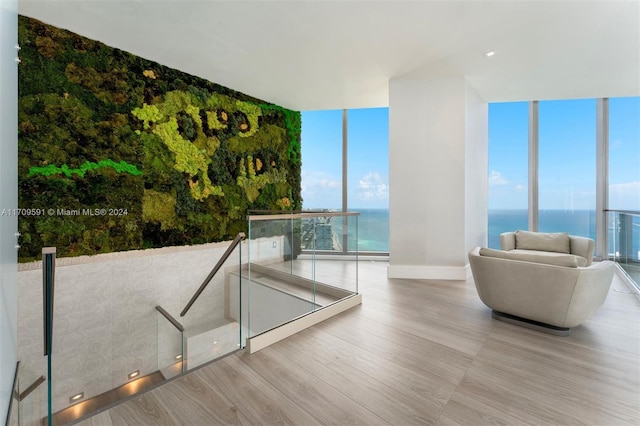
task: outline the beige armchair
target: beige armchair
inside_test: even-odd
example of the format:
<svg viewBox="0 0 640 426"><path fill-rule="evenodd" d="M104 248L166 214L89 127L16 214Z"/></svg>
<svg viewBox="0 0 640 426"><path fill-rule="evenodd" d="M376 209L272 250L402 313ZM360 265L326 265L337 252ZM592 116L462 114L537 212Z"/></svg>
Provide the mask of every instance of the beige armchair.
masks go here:
<svg viewBox="0 0 640 426"><path fill-rule="evenodd" d="M613 278L614 266L612 262L606 261L591 264L593 240L565 235L568 239L563 252L531 249L536 245L521 244L519 249L512 236L502 234L503 248L514 247L510 250L495 250L477 247L468 254L474 280L479 296L483 303L493 310L493 318L560 335L568 335L571 327L579 325L595 312L605 301ZM542 244L541 248L558 248L553 245L546 247ZM567 246L570 253L564 253ZM579 266L587 261L588 265ZM550 234L541 234L543 238ZM525 235L525 240L532 235Z"/></svg>

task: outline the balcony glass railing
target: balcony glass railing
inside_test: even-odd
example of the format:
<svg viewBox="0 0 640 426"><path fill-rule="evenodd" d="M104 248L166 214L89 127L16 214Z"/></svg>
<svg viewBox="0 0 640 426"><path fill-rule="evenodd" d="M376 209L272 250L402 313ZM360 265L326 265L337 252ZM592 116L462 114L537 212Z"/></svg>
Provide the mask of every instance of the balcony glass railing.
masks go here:
<svg viewBox="0 0 640 426"><path fill-rule="evenodd" d="M629 277L636 287L640 288L640 212L634 211L608 210L608 240L609 238L608 256L609 260L615 261Z"/></svg>
<svg viewBox="0 0 640 426"><path fill-rule="evenodd" d="M302 212L283 214L254 214L249 217L248 265L243 265L242 278L242 309L243 339L252 337L358 293L358 256L357 243L350 252L354 257L330 256L343 251L342 242L352 234L357 242L358 213L321 212L317 213ZM334 227L335 223L340 223L340 228Z"/></svg>

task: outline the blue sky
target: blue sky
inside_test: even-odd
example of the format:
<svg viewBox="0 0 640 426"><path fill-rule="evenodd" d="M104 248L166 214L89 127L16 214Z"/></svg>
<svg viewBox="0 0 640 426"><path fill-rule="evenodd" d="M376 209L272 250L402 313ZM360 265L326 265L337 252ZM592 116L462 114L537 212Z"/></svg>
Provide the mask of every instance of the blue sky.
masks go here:
<svg viewBox="0 0 640 426"><path fill-rule="evenodd" d="M595 209L595 176L596 100L541 101L539 109L539 138L540 142L539 165L539 205L541 209ZM528 102L513 102L489 104L489 209L527 209L528 151ZM349 209L388 208L388 108L350 110L348 123L349 165L348 189ZM304 208L341 208L342 110L328 111L311 111L302 113L302 192ZM640 98L610 98L610 209L640 210Z"/></svg>
<svg viewBox="0 0 640 426"><path fill-rule="evenodd" d="M539 209L595 209L596 127L596 102L593 98L584 100L544 101L539 103ZM494 103L489 106L489 209L527 209L528 102L513 103ZM610 176L609 209L640 210L640 98L610 98L609 167Z"/></svg>
<svg viewBox="0 0 640 426"><path fill-rule="evenodd" d="M353 109L348 111L348 189L349 209L378 208L388 208L389 187L388 182L388 108L373 108L371 109ZM327 208L340 208L342 204L341 186L342 166L342 110L302 112L302 187L303 205L304 209Z"/></svg>

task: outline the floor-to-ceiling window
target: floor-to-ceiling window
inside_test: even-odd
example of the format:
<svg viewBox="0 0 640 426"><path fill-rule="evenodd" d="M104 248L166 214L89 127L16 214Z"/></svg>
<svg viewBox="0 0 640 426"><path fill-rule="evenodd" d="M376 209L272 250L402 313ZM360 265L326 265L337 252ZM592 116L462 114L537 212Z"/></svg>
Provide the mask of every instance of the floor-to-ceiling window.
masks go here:
<svg viewBox="0 0 640 426"><path fill-rule="evenodd" d="M349 232L347 244L343 244L344 251L348 252L357 249L361 252L388 253L389 245L388 126L388 108L369 108L365 109L314 111L302 111L302 186L303 208L307 210L323 209L356 211L361 213L358 223L357 247L355 233ZM334 224L335 232L340 235L342 225L337 220ZM347 155L343 157L343 144L345 144ZM349 230L355 229L352 225Z"/></svg>
<svg viewBox="0 0 640 426"><path fill-rule="evenodd" d="M615 259L630 270L637 266L640 273L640 97L624 98L498 103L489 105L489 247L499 247L499 233L510 230L527 229L545 232L566 232L596 239L596 235L603 235L609 242L595 255ZM504 210L521 208L528 211L529 224L525 213L511 215L505 214ZM595 209L599 202L607 211L607 216ZM522 193L516 193L514 183L518 183ZM635 277L637 283L640 276L639 272ZM511 164L516 170L508 170Z"/></svg>
<svg viewBox="0 0 640 426"><path fill-rule="evenodd" d="M526 230L528 225L528 198L527 194L528 180L527 170L528 136L528 102L515 102L513 103L494 103L489 105L489 209L488 216L489 222L488 243L490 248L500 248L499 233L521 229Z"/></svg>
<svg viewBox="0 0 640 426"><path fill-rule="evenodd" d="M348 110L348 160L347 195L349 210L359 211L361 215L358 220L359 230L358 247L359 251L372 252L389 252L389 185L388 170L389 164L388 157L388 108L374 108L372 109L356 109Z"/></svg>
<svg viewBox="0 0 640 426"><path fill-rule="evenodd" d="M595 239L596 232L595 217L596 187L596 99L580 100L544 101L539 103L538 148L539 155L538 164L538 193L539 215L538 230L542 232L567 232L572 235L584 236Z"/></svg>
<svg viewBox="0 0 640 426"><path fill-rule="evenodd" d="M617 261L633 279L636 283L640 285L640 97L631 98L613 98L609 100L609 146L608 207L610 211L608 215L608 257Z"/></svg>
<svg viewBox="0 0 640 426"><path fill-rule="evenodd" d="M340 210L342 206L342 110L328 110L326 111L311 111L302 113L301 145L302 149L302 190L303 206L304 210L323 209L329 209Z"/></svg>
<svg viewBox="0 0 640 426"><path fill-rule="evenodd" d="M609 98L609 209L640 211L640 97L632 97L628 98Z"/></svg>

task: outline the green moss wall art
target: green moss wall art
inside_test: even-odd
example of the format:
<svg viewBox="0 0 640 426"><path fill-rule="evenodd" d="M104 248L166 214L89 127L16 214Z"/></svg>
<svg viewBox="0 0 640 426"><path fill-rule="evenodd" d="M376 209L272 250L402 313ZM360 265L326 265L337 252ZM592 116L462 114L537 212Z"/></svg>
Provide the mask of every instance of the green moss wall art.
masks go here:
<svg viewBox="0 0 640 426"><path fill-rule="evenodd" d="M200 78L175 70L30 18L20 16L19 21L20 64L19 69L19 202L20 261L39 259L42 246L56 246L59 256L73 256L177 245L189 245L228 240L247 228L246 216L249 209L280 210L300 210L302 203L300 192L300 113L267 103Z"/></svg>

